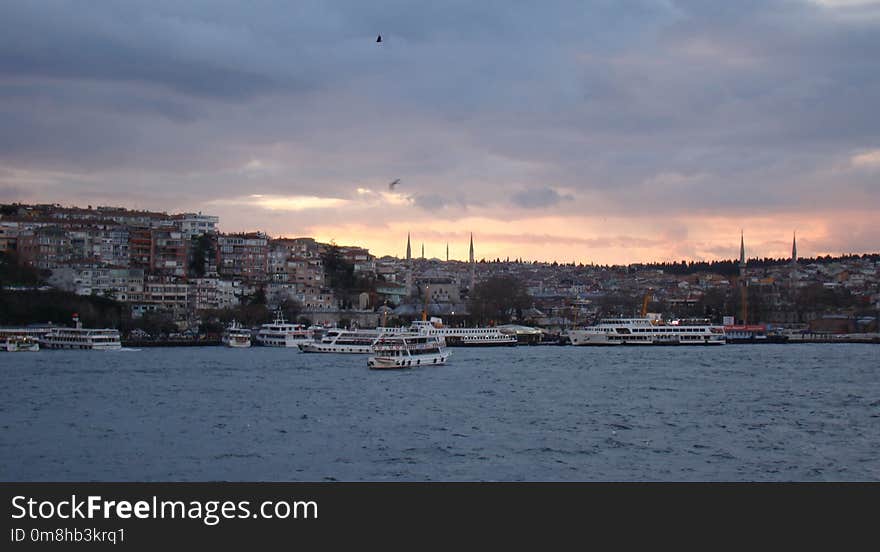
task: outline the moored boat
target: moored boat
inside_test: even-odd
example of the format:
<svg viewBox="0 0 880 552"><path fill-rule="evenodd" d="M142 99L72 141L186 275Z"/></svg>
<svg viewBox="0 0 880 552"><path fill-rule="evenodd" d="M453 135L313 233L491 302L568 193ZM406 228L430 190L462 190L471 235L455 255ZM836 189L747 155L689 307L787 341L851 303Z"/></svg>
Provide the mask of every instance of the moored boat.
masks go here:
<svg viewBox="0 0 880 552"><path fill-rule="evenodd" d="M39 343L38 339L30 335L9 333L0 333L0 351L13 352L35 352L39 351Z"/></svg>
<svg viewBox="0 0 880 552"><path fill-rule="evenodd" d="M300 351L308 353L335 353L358 354L368 354L372 352L374 343L385 333L379 330L371 330L361 329L349 330L337 328L330 328L324 334L320 340L299 344Z"/></svg>
<svg viewBox="0 0 880 552"><path fill-rule="evenodd" d="M251 347L251 331L233 320L224 333L221 340L224 345L233 348L246 348Z"/></svg>
<svg viewBox="0 0 880 552"><path fill-rule="evenodd" d="M776 330L770 330L765 324L755 324L753 325L728 325L724 326L725 337L727 344L755 344L774 343L779 344L789 342L789 337Z"/></svg>
<svg viewBox="0 0 880 552"><path fill-rule="evenodd" d="M262 325L256 336L256 340L260 345L267 346L291 348L297 348L301 344L313 342L313 332L300 324L294 324L286 322L280 310L276 314L275 320L271 323Z"/></svg>
<svg viewBox="0 0 880 552"><path fill-rule="evenodd" d="M78 316L74 314L75 327L71 328L65 327L56 327L49 330L40 340L40 345L48 349L70 349L93 350L118 350L122 348L120 334L117 329L106 328L100 329L83 328Z"/></svg>
<svg viewBox="0 0 880 552"><path fill-rule="evenodd" d="M433 317L429 320L414 320L408 330L396 329L398 332L402 330L425 335L442 337L448 347L460 346L482 347L493 346L516 346L518 342L516 335L504 333L497 327L465 327L461 328L444 326L441 318Z"/></svg>
<svg viewBox="0 0 880 552"><path fill-rule="evenodd" d="M598 324L579 330L570 330L567 335L572 345L584 346L651 345L725 345L725 336L723 327L701 322L689 322L673 321L668 323L648 318L610 318L601 320Z"/></svg>

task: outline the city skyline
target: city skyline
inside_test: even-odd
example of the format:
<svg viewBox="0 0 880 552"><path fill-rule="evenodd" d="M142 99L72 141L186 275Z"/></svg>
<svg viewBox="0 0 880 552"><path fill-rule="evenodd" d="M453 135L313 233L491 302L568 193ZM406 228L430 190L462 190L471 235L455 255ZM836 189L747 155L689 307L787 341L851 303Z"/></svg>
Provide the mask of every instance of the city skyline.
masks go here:
<svg viewBox="0 0 880 552"><path fill-rule="evenodd" d="M5 217L0 216L0 223L16 225L32 220L42 225L52 226L51 220L56 220L64 226L73 220L94 221L106 220L107 217L144 216L151 218L167 218L182 221L186 233L196 228L223 236L261 236L265 239L277 241L304 239L342 246L370 249L357 241L338 243L334 239L324 240L313 236L295 235L271 235L260 230L237 232L225 232L218 217L209 213L196 213L157 211L146 211L128 208L124 206L85 206L50 204L32 205L18 203L7 206L16 206L24 210L16 214L10 214ZM789 258L793 264L805 258L797 252L797 233L793 232L788 256L764 255L747 250L744 230L740 228L740 239L738 257L740 266L744 266L748 260L772 258L779 259ZM476 256L474 245L474 232L468 232L468 254L466 258L450 257L450 242L445 242L445 261L470 262L491 261L500 257ZM413 259L411 246L412 232L407 232L404 254L380 254L375 257L394 257L401 260L409 261ZM444 261L443 257L427 255L423 241L418 259ZM555 260L525 258L514 254L513 261L551 263ZM872 251L843 253L841 256L851 255L878 254ZM52 215L47 212L37 213L38 209L58 209L58 214ZM727 261L736 260L734 257L705 259L705 261ZM582 260L579 264L598 265L612 265L620 263L600 263L589 261L584 264ZM629 264L651 264L659 261L637 261ZM563 260L561 264L578 264L577 260L569 262ZM511 261L510 255L505 255L504 260ZM682 259L672 259L671 262L677 262ZM58 216L62 213L70 213L65 216Z"/></svg>
<svg viewBox="0 0 880 552"><path fill-rule="evenodd" d="M6 2L0 10L0 202L87 204L219 215L223 232L263 231L273 236L304 236L366 247L374 254L401 257L406 233L433 258L468 259L468 235L475 233L478 259L510 258L599 264L736 259L740 228L750 257L788 257L795 232L801 257L877 252L880 168L880 115L874 105L880 94L880 5L875 1L778 1L738 3L640 0L632 4L553 2L539 6L456 2L421 5L395 2L320 4L112 2L68 3Z"/></svg>

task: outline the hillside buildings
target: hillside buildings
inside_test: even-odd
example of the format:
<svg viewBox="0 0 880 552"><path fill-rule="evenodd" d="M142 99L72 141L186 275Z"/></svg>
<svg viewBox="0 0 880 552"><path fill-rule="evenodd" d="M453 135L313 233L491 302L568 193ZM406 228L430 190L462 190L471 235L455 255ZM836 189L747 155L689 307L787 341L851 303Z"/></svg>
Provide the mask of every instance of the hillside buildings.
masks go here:
<svg viewBox="0 0 880 552"><path fill-rule="evenodd" d="M523 283L532 299L532 307L519 314L524 322L557 327L585 324L605 314L631 315L638 313L646 298L651 310L674 316L709 317L819 327L827 320L846 319L853 329L875 326L880 310L880 255L799 259L795 235L789 260L750 259L743 231L735 261L684 264L604 266L478 259L473 233L468 236L468 262L452 260L443 259L412 257L412 235L408 234L402 257L375 257L365 248L354 245L334 246L308 237L274 238L262 232L221 233L218 217L199 213L170 214L113 207L80 208L55 205L5 205L0 212L0 252L42 272L49 285L82 295L105 296L128 304L134 317L155 313L168 314L183 326L197 320L201 313L235 307L259 299L271 306L293 305L315 322L337 321L380 312L404 319L419 317L423 310L454 323L468 314L468 300L477 284L495 276L510 276ZM325 261L331 249L366 289L343 291L331 280Z"/></svg>

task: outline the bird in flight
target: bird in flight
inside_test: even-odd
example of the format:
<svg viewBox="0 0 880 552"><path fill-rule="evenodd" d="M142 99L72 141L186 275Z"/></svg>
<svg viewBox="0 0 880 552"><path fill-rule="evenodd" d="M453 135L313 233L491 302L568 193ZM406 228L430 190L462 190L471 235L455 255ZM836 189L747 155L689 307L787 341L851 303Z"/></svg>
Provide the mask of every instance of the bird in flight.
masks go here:
<svg viewBox="0 0 880 552"><path fill-rule="evenodd" d="M389 190L394 191L396 187L400 182L400 179L395 179L395 180L389 183Z"/></svg>
<svg viewBox="0 0 880 552"><path fill-rule="evenodd" d="M377 43L381 43L382 42L382 38L380 33L377 37L376 41Z"/></svg>

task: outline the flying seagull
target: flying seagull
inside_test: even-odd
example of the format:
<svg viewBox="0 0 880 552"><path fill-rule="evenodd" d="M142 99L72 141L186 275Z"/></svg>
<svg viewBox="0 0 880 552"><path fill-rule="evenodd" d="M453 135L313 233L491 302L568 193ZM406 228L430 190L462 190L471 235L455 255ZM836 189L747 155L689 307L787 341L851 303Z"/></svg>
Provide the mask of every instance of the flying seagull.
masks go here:
<svg viewBox="0 0 880 552"><path fill-rule="evenodd" d="M377 43L381 43L382 42L382 38L380 33L377 37L376 41Z"/></svg>
<svg viewBox="0 0 880 552"><path fill-rule="evenodd" d="M400 179L395 179L395 180L389 183L389 190L394 191L396 187L400 182Z"/></svg>

